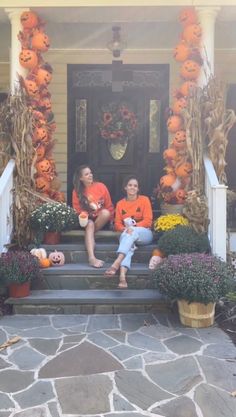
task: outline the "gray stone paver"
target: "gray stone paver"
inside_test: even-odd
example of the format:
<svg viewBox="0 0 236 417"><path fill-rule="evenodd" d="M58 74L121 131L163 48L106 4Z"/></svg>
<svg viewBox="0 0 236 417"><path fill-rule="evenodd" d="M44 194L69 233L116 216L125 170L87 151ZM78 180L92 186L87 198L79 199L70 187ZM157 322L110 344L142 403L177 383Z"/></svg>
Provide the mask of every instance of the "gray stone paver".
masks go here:
<svg viewBox="0 0 236 417"><path fill-rule="evenodd" d="M236 389L236 348L225 333L215 326L207 329L192 329L181 326L177 317L162 313L148 314L137 314L101 315L58 315L38 316L20 315L0 317L0 344L18 334L22 340L0 353L0 417L91 417L196 417L236 417L236 399L229 394Z"/></svg>

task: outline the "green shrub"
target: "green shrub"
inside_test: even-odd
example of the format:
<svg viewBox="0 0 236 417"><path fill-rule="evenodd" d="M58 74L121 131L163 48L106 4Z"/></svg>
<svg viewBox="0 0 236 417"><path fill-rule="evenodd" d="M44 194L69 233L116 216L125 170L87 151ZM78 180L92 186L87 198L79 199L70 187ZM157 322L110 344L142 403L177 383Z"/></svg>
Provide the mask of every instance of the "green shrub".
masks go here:
<svg viewBox="0 0 236 417"><path fill-rule="evenodd" d="M206 234L199 234L192 228L188 226L178 226L173 229L164 233L160 238L157 245L158 249L166 256L184 253L191 253L195 252L204 253L210 253L210 245L208 237Z"/></svg>

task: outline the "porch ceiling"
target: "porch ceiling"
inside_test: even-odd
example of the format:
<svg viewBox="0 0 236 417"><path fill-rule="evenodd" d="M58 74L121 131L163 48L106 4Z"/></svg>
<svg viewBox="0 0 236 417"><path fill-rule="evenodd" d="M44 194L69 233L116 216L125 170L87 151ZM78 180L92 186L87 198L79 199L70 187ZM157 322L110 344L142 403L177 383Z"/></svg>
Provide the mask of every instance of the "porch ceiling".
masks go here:
<svg viewBox="0 0 236 417"><path fill-rule="evenodd" d="M51 40L51 50L56 49L106 49L107 42L111 39L112 33L111 29L114 24L119 24L121 27L122 35L127 40L128 49L172 49L179 37L180 31L180 26L178 22L178 18L179 12L183 6L171 6L157 6L143 7L139 6L131 7L48 7L32 7L47 24L46 30ZM225 6L221 8L217 17L215 44L216 48L229 49L227 48L236 49L236 5L234 6ZM8 60L8 51L11 41L11 36L10 23L4 7L0 7L0 61ZM8 0L10 7L12 1Z"/></svg>

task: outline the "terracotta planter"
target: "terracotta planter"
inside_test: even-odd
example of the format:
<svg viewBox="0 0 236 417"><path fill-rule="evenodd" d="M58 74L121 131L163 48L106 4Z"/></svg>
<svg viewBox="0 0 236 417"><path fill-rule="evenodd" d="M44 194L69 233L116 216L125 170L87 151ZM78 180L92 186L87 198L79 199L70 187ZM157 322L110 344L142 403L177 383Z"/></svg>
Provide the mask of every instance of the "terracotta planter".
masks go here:
<svg viewBox="0 0 236 417"><path fill-rule="evenodd" d="M214 322L215 310L215 303L208 303L207 305L200 303L194 302L189 304L186 300L178 300L178 307L180 320L182 324L189 327L202 328L212 326Z"/></svg>
<svg viewBox="0 0 236 417"><path fill-rule="evenodd" d="M28 282L20 283L11 283L9 286L9 296L15 298L20 298L29 296L30 292L30 281L26 281Z"/></svg>
<svg viewBox="0 0 236 417"><path fill-rule="evenodd" d="M51 245L55 245L60 243L60 236L61 236L60 232L47 232L44 234L44 238L43 243L46 244Z"/></svg>

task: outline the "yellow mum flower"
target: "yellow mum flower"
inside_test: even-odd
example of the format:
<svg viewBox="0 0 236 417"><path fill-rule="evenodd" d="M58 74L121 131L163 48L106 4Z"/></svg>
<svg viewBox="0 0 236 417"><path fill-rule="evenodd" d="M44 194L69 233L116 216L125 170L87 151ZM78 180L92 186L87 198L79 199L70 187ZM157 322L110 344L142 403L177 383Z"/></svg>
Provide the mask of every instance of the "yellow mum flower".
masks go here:
<svg viewBox="0 0 236 417"><path fill-rule="evenodd" d="M157 231L166 231L170 230L174 228L178 225L189 225L189 221L186 218L179 214L166 214L168 215L163 215L158 218L154 221L154 230Z"/></svg>

